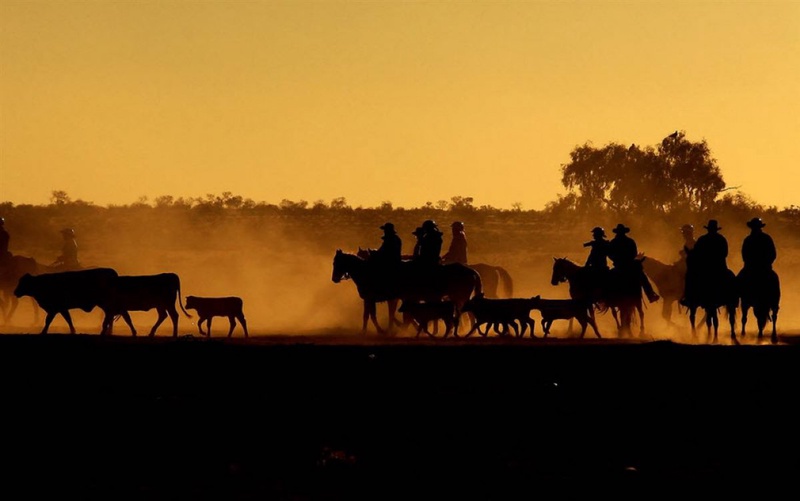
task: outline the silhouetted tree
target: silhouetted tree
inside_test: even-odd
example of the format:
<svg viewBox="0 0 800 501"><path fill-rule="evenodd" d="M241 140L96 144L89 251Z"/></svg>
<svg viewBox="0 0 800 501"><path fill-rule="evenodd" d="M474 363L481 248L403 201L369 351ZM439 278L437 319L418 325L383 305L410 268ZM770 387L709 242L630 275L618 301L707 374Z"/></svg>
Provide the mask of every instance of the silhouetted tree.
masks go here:
<svg viewBox="0 0 800 501"><path fill-rule="evenodd" d="M65 205L71 203L71 199L69 195L65 191L61 190L52 190L50 199L52 205L60 205L58 206Z"/></svg>
<svg viewBox="0 0 800 501"><path fill-rule="evenodd" d="M562 184L577 195L574 199L562 199L557 203L574 202L574 208L585 213L607 207L619 212L652 212L667 213L677 209L702 211L710 207L721 192L725 190L725 182L705 140L695 143L686 140L684 131L666 137L657 148L647 147L643 149L636 145L625 146L617 143L611 143L602 148L594 148L590 142L577 147L570 153L571 161L562 166Z"/></svg>

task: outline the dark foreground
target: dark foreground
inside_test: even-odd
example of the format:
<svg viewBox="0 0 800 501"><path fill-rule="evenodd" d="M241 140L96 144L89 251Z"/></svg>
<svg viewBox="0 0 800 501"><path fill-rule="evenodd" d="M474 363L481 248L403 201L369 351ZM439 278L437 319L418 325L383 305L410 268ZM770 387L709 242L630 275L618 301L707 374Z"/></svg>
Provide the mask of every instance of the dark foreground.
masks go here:
<svg viewBox="0 0 800 501"><path fill-rule="evenodd" d="M756 488L761 500L782 492L796 492L792 481L800 470L798 391L800 380L800 345L758 346L692 346L661 342L639 344L587 343L371 345L304 342L267 343L192 339L142 339L55 335L46 336L0 336L0 384L2 388L2 490L16 499L218 499L532 499L581 499L610 496L634 499L743 492L744 487Z"/></svg>

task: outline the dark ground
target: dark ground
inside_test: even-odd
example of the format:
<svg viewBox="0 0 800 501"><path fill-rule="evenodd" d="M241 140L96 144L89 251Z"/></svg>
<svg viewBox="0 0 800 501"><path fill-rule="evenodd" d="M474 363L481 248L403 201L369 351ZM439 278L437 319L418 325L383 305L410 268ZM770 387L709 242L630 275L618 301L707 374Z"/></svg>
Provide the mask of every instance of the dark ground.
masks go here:
<svg viewBox="0 0 800 501"><path fill-rule="evenodd" d="M758 500L794 492L800 464L797 399L800 380L800 345L692 346L663 341L647 343L533 341L528 343L364 343L307 338L243 341L50 335L0 335L0 384L2 388L2 493L4 499L325 499L645 499L745 493L743 489L756 487Z"/></svg>

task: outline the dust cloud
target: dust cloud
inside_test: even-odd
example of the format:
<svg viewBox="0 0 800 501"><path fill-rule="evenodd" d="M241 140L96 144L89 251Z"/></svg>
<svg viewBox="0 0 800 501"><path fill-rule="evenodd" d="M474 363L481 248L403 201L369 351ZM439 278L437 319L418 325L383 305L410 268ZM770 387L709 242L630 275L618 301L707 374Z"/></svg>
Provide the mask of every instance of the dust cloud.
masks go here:
<svg viewBox="0 0 800 501"><path fill-rule="evenodd" d="M331 281L333 257L337 249L355 253L359 247L376 246L380 243L379 221L347 226L323 221L300 225L288 218L200 218L184 214L141 221L110 217L105 224L77 229L82 265L112 267L124 276L174 272L180 276L182 303L188 295L207 297L238 296L244 300L244 311L251 335L323 333L337 331L356 333L361 329L363 305L351 280L336 284ZM501 220L459 218L465 220L471 263L481 262L504 267L513 278L513 297L568 298L568 284L553 286L550 282L554 257L566 257L583 265L589 250L582 245L590 239L592 226L605 226L609 239L617 221L595 221L575 219L547 224L522 224ZM778 321L778 333L800 332L800 314L795 306L800 300L800 237L769 222L765 230L773 236L779 252L775 268L781 279L783 296ZM676 262L682 243L678 223L639 221L632 218L624 221L642 253L666 263ZM663 301L645 305L645 331L650 338L692 342L687 313L674 304L670 324L662 316ZM719 219L729 243L728 266L737 273L741 266L741 241L749 231L744 221ZM11 325L5 326L2 331L39 332L43 324L43 313L35 320L31 298L23 298ZM80 332L98 333L102 314L98 309L90 313L72 311L76 326ZM147 335L157 318L156 310L130 313L140 335ZM414 242L410 233L419 221L398 218L394 220L403 240L403 253L409 253ZM179 335L198 335L196 312L190 310L191 320L180 313ZM612 316L608 312L597 317L604 337L616 337ZM226 336L229 326L226 318L213 318L212 336ZM44 264L53 260L40 249L14 249L16 254L31 255ZM567 321L555 321L551 337L567 336ZM158 336L172 335L171 321L167 319L158 327ZM388 309L385 303L378 304L378 320L386 326ZM66 323L58 316L50 332L67 332ZM128 327L120 320L114 326L115 335L129 335ZM727 338L729 330L726 320L720 322L720 338ZM749 314L748 335L756 333L755 317ZM694 222L696 238L705 233L702 222ZM237 325L233 337L243 337L242 327ZM449 231L445 231L443 252L450 241ZM447 221L439 221L442 227L450 226ZM737 312L737 333L741 312ZM542 336L539 324L535 335ZM588 329L587 339L595 335Z"/></svg>

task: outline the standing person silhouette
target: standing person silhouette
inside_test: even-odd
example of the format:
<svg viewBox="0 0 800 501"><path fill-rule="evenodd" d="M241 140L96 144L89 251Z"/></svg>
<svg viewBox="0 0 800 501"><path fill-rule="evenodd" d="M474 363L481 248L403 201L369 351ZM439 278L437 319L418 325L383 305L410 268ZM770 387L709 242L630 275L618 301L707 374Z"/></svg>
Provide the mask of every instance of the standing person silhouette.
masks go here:
<svg viewBox="0 0 800 501"><path fill-rule="evenodd" d="M468 260L467 255L467 242L465 232L465 226L463 222L459 221L456 221L451 224L452 234L452 239L448 250L442 258L444 264L451 263L458 263L466 265Z"/></svg>
<svg viewBox="0 0 800 501"><path fill-rule="evenodd" d="M63 271L77 269L81 267L78 257L78 246L75 237L75 231L71 228L65 228L60 231L63 237L62 251L61 254L51 266L57 267Z"/></svg>
<svg viewBox="0 0 800 501"><path fill-rule="evenodd" d="M637 260L638 250L636 242L631 238L626 235L631 229L620 223L612 230L616 236L610 240L608 256L614 265L614 268L620 270L624 276L636 277L639 283L643 289L650 303L657 301L660 297L654 290L648 278L644 272L640 261Z"/></svg>

